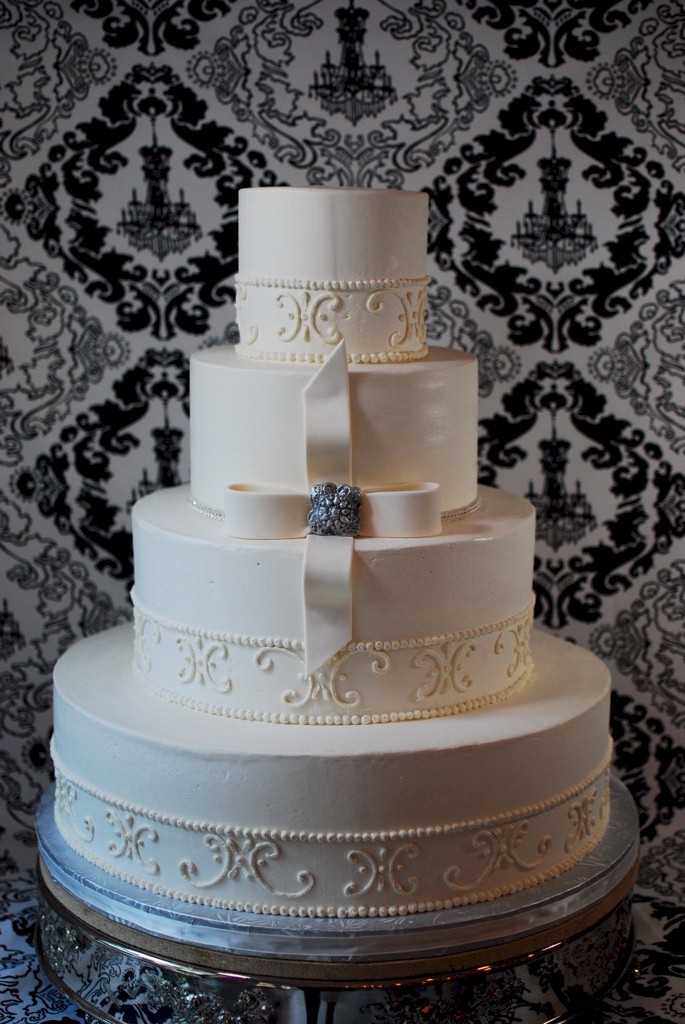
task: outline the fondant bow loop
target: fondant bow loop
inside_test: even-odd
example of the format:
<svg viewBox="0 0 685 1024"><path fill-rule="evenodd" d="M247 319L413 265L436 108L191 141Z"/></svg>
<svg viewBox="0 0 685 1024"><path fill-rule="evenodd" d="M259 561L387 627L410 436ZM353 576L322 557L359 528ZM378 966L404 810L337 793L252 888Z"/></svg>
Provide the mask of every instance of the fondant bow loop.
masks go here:
<svg viewBox="0 0 685 1024"><path fill-rule="evenodd" d="M359 529L318 529L312 524L316 511L316 498L303 492L282 489L274 490L261 486L242 483L232 484L227 488L225 498L225 521L227 532L234 537L244 539L281 539L306 537L309 533L348 536L401 538L432 536L441 533L439 484L429 482L361 489L361 502L358 511ZM313 492L319 487L337 488L335 484L314 485Z"/></svg>

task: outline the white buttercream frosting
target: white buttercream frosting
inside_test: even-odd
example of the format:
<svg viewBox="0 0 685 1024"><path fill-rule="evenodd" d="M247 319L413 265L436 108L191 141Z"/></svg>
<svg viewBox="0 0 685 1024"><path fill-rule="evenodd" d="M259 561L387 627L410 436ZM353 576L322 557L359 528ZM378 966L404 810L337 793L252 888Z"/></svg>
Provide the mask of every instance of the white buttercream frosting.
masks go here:
<svg viewBox="0 0 685 1024"><path fill-rule="evenodd" d="M239 191L239 265L236 302L242 354L249 358L321 362L336 344L343 341L350 361L369 363L420 359L426 354L425 312L428 280L426 269L427 196L422 193L385 190L310 188L264 188Z"/></svg>
<svg viewBox="0 0 685 1024"><path fill-rule="evenodd" d="M349 643L314 673L306 673L303 642L279 637L233 635L161 620L137 604L134 591L135 619L135 667L143 683L163 698L210 713L251 720L318 725L378 724L455 714L507 699L527 682L533 669L528 642L532 625L532 602L511 619L447 634Z"/></svg>
<svg viewBox="0 0 685 1024"><path fill-rule="evenodd" d="M249 279L238 275L236 303L243 355L250 358L315 362L323 362L334 346L343 341L350 362L368 363L403 362L422 358L426 353L426 329L424 320L427 300L428 278L351 282L280 281L268 279Z"/></svg>
<svg viewBox="0 0 685 1024"><path fill-rule="evenodd" d="M315 729L199 715L142 691L130 665L131 630L124 626L85 641L64 655L56 668L54 760L58 779L57 822L66 840L86 858L111 873L161 893L196 902L267 913L342 916L412 913L481 900L526 888L569 867L593 848L608 824L607 800L609 676L600 661L576 646L541 634L534 639L537 678L509 701L451 718L411 721L368 729Z"/></svg>
<svg viewBox="0 0 685 1024"><path fill-rule="evenodd" d="M421 363L349 367L352 481L363 488L426 480L440 484L442 511L470 506L477 495L477 362L470 354L433 348ZM229 483L242 482L307 491L304 392L317 370L309 365L258 364L240 357L241 346L222 345L202 350L191 357L191 417L190 438L192 494L199 506L223 515L225 488Z"/></svg>
<svg viewBox="0 0 685 1024"><path fill-rule="evenodd" d="M423 193L401 190L310 187L240 189L239 196L239 273L247 278L341 282L421 278L426 272L428 196Z"/></svg>
<svg viewBox="0 0 685 1024"><path fill-rule="evenodd" d="M138 886L191 902L271 914L345 917L412 914L496 898L548 880L589 854L608 825L610 677L603 663L581 648L533 630L534 511L527 501L477 483L477 366L469 354L426 348L424 325L427 197L420 194L348 189L258 189L241 192L238 304L242 343L203 350L191 359L191 484L151 494L134 507L134 623L78 643L55 668L55 815L62 836L84 859Z"/></svg>
<svg viewBox="0 0 685 1024"><path fill-rule="evenodd" d="M342 713L333 693L364 692L352 714L435 713L493 699L527 677L535 514L527 501L492 488L480 488L480 506L468 516L443 519L440 535L414 538L355 537L351 646L319 671L319 699L304 704L308 717ZM190 503L187 487L159 491L138 502L133 511L135 588L141 632L138 667L149 685L178 699L271 717L295 713L285 695L307 693L312 684L302 679L305 626L302 584L306 546L305 538L246 540L229 537L222 521L199 515ZM184 658L197 659L192 636L214 641L215 679L228 679L223 696L211 685L199 693L196 674L193 686L185 685ZM380 652L384 670L368 656L372 649ZM443 679L440 687L430 685L435 673Z"/></svg>

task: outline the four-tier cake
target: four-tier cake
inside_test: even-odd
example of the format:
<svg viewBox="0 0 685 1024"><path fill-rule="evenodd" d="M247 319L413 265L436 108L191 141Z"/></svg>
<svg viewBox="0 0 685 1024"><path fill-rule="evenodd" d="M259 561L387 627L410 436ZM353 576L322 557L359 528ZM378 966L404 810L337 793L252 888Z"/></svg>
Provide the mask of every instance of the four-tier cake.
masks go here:
<svg viewBox="0 0 685 1024"><path fill-rule="evenodd" d="M237 302L241 344L205 348L191 359L191 460L189 485L155 492L133 509L135 572L134 623L79 642L59 660L55 673L55 814L59 831L72 850L107 873L172 898L257 913L325 917L406 915L498 898L553 878L585 857L601 839L609 819L609 673L598 659L578 646L533 629L534 512L524 499L477 483L477 365L470 354L425 345L427 196L421 193L362 189L268 188L240 192Z"/></svg>

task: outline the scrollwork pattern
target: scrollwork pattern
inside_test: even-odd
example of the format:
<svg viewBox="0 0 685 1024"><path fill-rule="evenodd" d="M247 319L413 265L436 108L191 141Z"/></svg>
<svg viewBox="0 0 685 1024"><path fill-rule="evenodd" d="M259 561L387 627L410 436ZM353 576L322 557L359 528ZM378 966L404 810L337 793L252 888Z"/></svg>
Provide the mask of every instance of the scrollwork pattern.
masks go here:
<svg viewBox="0 0 685 1024"><path fill-rule="evenodd" d="M415 638L352 641L322 668L305 677L302 641L232 634L200 629L158 618L138 605L134 593L136 649L136 667L147 687L169 700L214 714L286 723L359 725L457 714L510 698L528 683L532 666L529 644L532 621L532 602L508 619L456 632Z"/></svg>
<svg viewBox="0 0 685 1024"><path fill-rule="evenodd" d="M240 837L215 834L210 834L205 837L205 845L214 860L219 866L219 871L209 878L199 879L200 869L194 861L186 860L181 862L179 870L182 878L196 889L203 890L214 888L223 882L236 880L241 876L249 882L257 882L267 893L284 898L298 899L307 894L315 884L315 877L308 870L300 870L297 875L297 879L301 886L300 890L287 892L277 888L269 882L264 873L270 860L277 859L283 855L282 847L272 839L260 839L250 835Z"/></svg>
<svg viewBox="0 0 685 1024"><path fill-rule="evenodd" d="M427 680L416 690L415 697L417 703L445 693L450 689L459 694L467 693L474 683L474 678L465 671L464 662L478 650L473 640L466 640L454 645L445 642L439 646L427 648L419 652L414 661L414 666L426 670Z"/></svg>
<svg viewBox="0 0 685 1024"><path fill-rule="evenodd" d="M572 828L564 844L564 848L567 853L574 849L579 843L591 837L595 831L598 823L595 814L595 803L597 796L597 790L593 789L590 793L585 795L578 801L573 803L568 813L569 818L572 824Z"/></svg>
<svg viewBox="0 0 685 1024"><path fill-rule="evenodd" d="M532 624L531 619L513 624L499 632L494 645L494 653L498 656L505 652L509 642L513 645L512 659L507 669L508 678L513 678L531 664L531 659L529 643Z"/></svg>
<svg viewBox="0 0 685 1024"><path fill-rule="evenodd" d="M138 824L132 813L118 813L110 808L105 815L105 819L112 829L115 837L108 845L109 852L116 859L123 858L134 861L141 866L146 873L153 875L159 873L160 869L159 863L153 857L145 858L145 848L147 843L157 843L159 839L159 832L148 824Z"/></svg>
<svg viewBox="0 0 685 1024"><path fill-rule="evenodd" d="M362 897L374 889L380 893L388 889L399 895L408 896L415 893L419 884L418 878L411 876L403 883L401 875L406 866L405 860L417 858L420 852L417 843L405 843L393 849L383 845L373 852L368 849L353 849L348 852L347 858L350 863L358 866L359 877L347 883L343 889L345 897Z"/></svg>
<svg viewBox="0 0 685 1024"><path fill-rule="evenodd" d="M144 472L151 487L161 467L148 443L173 374L153 361L175 336L183 350L219 337L232 316L231 279L237 252L235 189L245 185L279 182L390 185L431 190L431 264L446 295L430 332L433 339L480 354L480 388L495 416L483 427L483 443L505 438L507 451L495 471L498 484L522 493L537 467L537 442L550 428L544 410L568 394L570 415L559 419L589 492L602 502L602 515L591 535L551 555L539 541L536 585L545 622L579 641L611 636L618 766L639 800L643 838L662 845L671 839L683 800L683 631L660 601L682 527L682 460L685 424L676 386L682 379L683 276L670 254L683 232L674 222L685 169L683 7L678 1L469 0L403 6L389 0L370 6L368 54L377 46L398 90L398 101L355 127L324 115L301 69L318 64L335 39L334 5L221 0L73 0L61 3L11 2L3 12L6 65L1 155L4 219L2 376L5 461L10 492L30 476L34 492L20 491L21 530L4 530L7 598L24 645L7 659L3 685L7 814L2 837L6 864L34 858L27 839L33 801L47 779L48 677L56 652L77 636L121 621L132 570L128 529L120 513ZM574 113L557 132L559 152L573 161L568 200L579 191L601 242L596 255L565 275L529 267L513 255L507 239L513 208L541 202L537 168L548 134L527 117L563 76L579 86L571 108L560 98L547 116ZM206 233L187 259L159 261L133 251L116 229L117 200L141 182L139 153L147 103L165 104L157 120L161 141L173 148L169 183L175 193L182 174L192 194ZM554 384L553 396L529 403L525 380L545 350L562 352L580 378ZM168 404L170 426L185 427L185 397ZM642 271L651 251L659 257L656 277ZM71 808L84 838L81 797ZM494 464L487 450L481 450L481 471ZM655 997L646 1016L664 1014Z"/></svg>
<svg viewBox="0 0 685 1024"><path fill-rule="evenodd" d="M474 849L479 850L486 862L477 877L465 882L461 881L462 869L454 864L445 873L445 881L450 888L461 891L467 891L475 888L487 879L492 879L497 873L513 866L521 871L531 872L540 867L550 851L552 844L551 835L543 834L537 842L535 860L525 860L518 850L531 828L531 822L526 819L487 829L481 829L472 837L471 844Z"/></svg>
<svg viewBox="0 0 685 1024"><path fill-rule="evenodd" d="M148 617L142 615L134 607L134 647L136 659L143 672L147 674L152 670L152 654L147 648L147 642L158 647L161 641L161 631L158 623Z"/></svg>
<svg viewBox="0 0 685 1024"><path fill-rule="evenodd" d="M56 777L56 794L55 799L56 813L63 821L67 820L78 838L85 843L92 843L95 835L95 827L91 816L86 816L81 822L77 818L75 808L78 797L77 787L69 780L58 773Z"/></svg>
<svg viewBox="0 0 685 1024"><path fill-rule="evenodd" d="M327 346L334 346L344 337L335 324L334 315L340 313L344 305L341 296L331 293L324 293L313 296L310 291L306 290L298 296L292 292L285 292L278 295L275 301L277 306L286 312L287 323L279 328L278 336L285 344L300 338L308 344L314 338Z"/></svg>
<svg viewBox="0 0 685 1024"><path fill-rule="evenodd" d="M307 684L305 689L299 693L293 689L286 691L283 696L284 703L294 709L317 703L330 704L343 708L357 707L362 699L358 690L351 689L347 690L342 689L347 680L344 667L347 662L365 657L371 661L370 668L373 675L382 675L391 669L391 658L383 652L353 651L345 652L338 657L330 669L317 670L305 679L303 672L298 675ZM259 651L256 657L256 664L264 671L270 671L273 667L273 654L283 654L296 659L303 665L305 661L299 652L278 648Z"/></svg>
<svg viewBox="0 0 685 1024"><path fill-rule="evenodd" d="M257 913L347 917L381 912L401 915L471 903L514 892L560 874L585 856L601 838L609 818L603 797L592 822L592 805L598 795L607 793L610 752L584 783L547 800L509 814L368 832L320 831L240 827L189 819L115 801L105 793L87 790L81 783L69 782L98 826L88 851L70 831L65 838L87 858L109 873L160 894L204 904ZM153 845L156 859L149 855Z"/></svg>
<svg viewBox="0 0 685 1024"><path fill-rule="evenodd" d="M196 683L203 687L209 685L221 693L229 693L232 688L232 680L230 674L220 673L220 664L230 660L229 648L226 642L217 640L208 640L199 635L191 639L187 637L179 637L176 641L177 646L183 657L183 666L178 674L181 683L189 685Z"/></svg>
<svg viewBox="0 0 685 1024"><path fill-rule="evenodd" d="M425 355L427 292L427 278L339 282L259 279L239 278L236 291L237 311L244 354L262 358L295 358L316 361L322 359L330 348L344 339L351 361L377 358L398 360L420 358Z"/></svg>

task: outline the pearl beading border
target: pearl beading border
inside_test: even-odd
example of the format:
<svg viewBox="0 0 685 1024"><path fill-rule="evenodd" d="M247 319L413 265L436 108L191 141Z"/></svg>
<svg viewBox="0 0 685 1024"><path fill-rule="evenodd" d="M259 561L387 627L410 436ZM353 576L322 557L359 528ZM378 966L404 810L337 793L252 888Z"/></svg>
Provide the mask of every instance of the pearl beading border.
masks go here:
<svg viewBox="0 0 685 1024"><path fill-rule="evenodd" d="M297 843L390 842L394 840L421 839L444 836L450 832L500 827L517 820L524 821L570 801L589 789L604 776L604 794L600 801L600 825L573 853L547 868L519 879L514 883L507 883L456 897L377 906L294 905L238 900L213 899L150 881L131 872L122 871L103 858L93 854L85 845L66 832L56 804L55 813L58 827L66 842L87 861L110 874L144 890L194 905L205 905L227 910L304 918L365 918L402 916L475 904L526 890L560 875L588 856L601 840L608 825L609 770L612 750L610 741L608 752L596 770L581 783L550 800L501 815L445 826L358 833L303 833L277 829L214 827L207 823L193 823L140 808L122 801L109 800L107 795L66 777L53 750L57 779L82 789L84 793L105 804L160 824L235 838L278 840L293 840Z"/></svg>
<svg viewBox="0 0 685 1024"><path fill-rule="evenodd" d="M347 362L360 365L375 365L396 363L415 362L425 358L429 350L425 344L410 353L394 353L390 354L386 352L358 353L348 353ZM324 353L284 352L251 352L248 357L245 352L240 352L243 356L256 362L261 361L281 363L293 363L322 364L328 356Z"/></svg>
<svg viewBox="0 0 685 1024"><path fill-rule="evenodd" d="M497 814L430 826L422 826L374 831L340 831L336 832L306 831L267 827L219 825L157 812L140 805L117 799L66 772L61 759L54 749L51 751L56 774L94 798L119 809L161 824L168 824L193 832L209 832L239 838L243 837L292 841L301 843L388 842L397 840L430 838L436 836L470 831L474 829L493 828L512 823L522 818L536 817L569 801L597 782L610 766L613 752L613 743L609 740L606 753L597 766L580 782L555 796L539 802Z"/></svg>
<svg viewBox="0 0 685 1024"><path fill-rule="evenodd" d="M520 611L500 621L446 633L403 639L352 641L310 680L304 676L302 640L236 635L174 622L153 614L138 602L134 588L131 594L134 607L134 672L147 691L173 704L216 716L283 725L336 726L361 726L440 718L498 704L520 692L534 673L529 639L533 621L534 596ZM262 660L278 650L294 655L275 672L272 662ZM357 663L359 654L384 661L382 665ZM216 658L223 667L220 678L212 673ZM434 672L444 672L442 685L430 679ZM428 661L421 664L415 655L427 650ZM388 677L379 691L375 673ZM393 697L400 683L404 700ZM393 665L391 654L404 655ZM246 657L247 651L255 651L255 657ZM344 694L337 687L344 681Z"/></svg>
<svg viewBox="0 0 685 1024"><path fill-rule="evenodd" d="M528 683L532 674L532 667L522 678L504 690L483 697L438 708L411 711L377 712L361 714L345 714L309 715L281 712L261 712L243 708L232 708L178 695L153 683L137 672L145 689L154 696L173 704L210 715L238 720L283 725L324 726L360 726L435 719L465 713L485 707L492 707L508 700L522 691Z"/></svg>
<svg viewBox="0 0 685 1024"><path fill-rule="evenodd" d="M308 280L236 275L236 310L243 358L290 362L321 363L338 343L344 342L348 363L379 364L421 360L427 355L425 316L429 276L344 281Z"/></svg>
<svg viewBox="0 0 685 1024"><path fill-rule="evenodd" d="M535 602L534 595L521 610L503 619L487 624L453 631L413 638L359 641L351 641L342 649L350 652L359 651L373 652L418 649L442 643L460 641L478 637L510 628L518 623L525 621L532 613ZM277 638L259 637L215 631L200 627L192 627L161 616L154 616L138 602L141 613L161 626L211 640L220 640L232 645L255 648L283 649L297 651L303 650L303 641ZM135 586L130 593L135 604Z"/></svg>
<svg viewBox="0 0 685 1024"><path fill-rule="evenodd" d="M287 289L343 292L388 290L399 288L427 288L431 281L430 275L422 275L414 277L351 279L332 280L325 279L283 278L274 278L255 275L244 275L237 274L235 278L235 284L250 287L283 288Z"/></svg>

